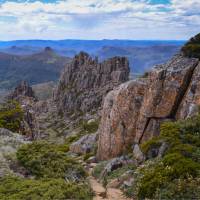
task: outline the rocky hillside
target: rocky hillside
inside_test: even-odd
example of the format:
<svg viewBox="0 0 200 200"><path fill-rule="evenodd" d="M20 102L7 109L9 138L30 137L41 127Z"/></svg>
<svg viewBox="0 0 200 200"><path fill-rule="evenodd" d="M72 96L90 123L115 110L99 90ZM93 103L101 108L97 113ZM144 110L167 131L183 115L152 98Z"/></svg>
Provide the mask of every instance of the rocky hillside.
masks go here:
<svg viewBox="0 0 200 200"><path fill-rule="evenodd" d="M16 86L21 80L25 80L29 82L31 85L50 81L57 81L60 75L61 70L64 68L65 64L69 63L70 59L66 57L59 56L55 53L54 53L52 49L47 47L41 52L36 54L24 56L12 55L4 53L0 53L0 89L10 89Z"/></svg>
<svg viewBox="0 0 200 200"><path fill-rule="evenodd" d="M82 114L93 111L97 111L101 104L103 97L111 90L115 87L128 80L129 74L129 65L127 59L124 57L116 57L107 60L99 64L97 57L95 60L86 53L82 52L75 56L71 63L66 66L62 74L56 90L54 96L59 112L70 115L75 114Z"/></svg>
<svg viewBox="0 0 200 200"><path fill-rule="evenodd" d="M184 119L192 116L197 113L200 102L199 95L200 85L199 87L200 73L200 64L198 58L190 58L183 56L181 51L180 55L173 57L170 61L165 64L156 66L146 77L128 82L121 85L116 89L110 92L106 97L104 103L101 122L99 130L98 158L102 160L112 158L122 154L131 146L136 146L150 139L155 136L159 135L160 125L162 122L169 121L173 121L179 119Z"/></svg>
<svg viewBox="0 0 200 200"><path fill-rule="evenodd" d="M65 67L52 99L41 101L35 98L35 94L30 86L24 80L9 97L9 101L0 106L0 199L43 199L59 200L66 199L88 200L93 199L121 200L162 199L200 199L200 115L199 111L200 99L200 63L197 50L200 44L197 36L183 47L181 52L165 64L156 66L142 78L128 81L129 71L128 60L123 57L115 57L101 63L87 54L83 52L75 56L71 63Z"/></svg>

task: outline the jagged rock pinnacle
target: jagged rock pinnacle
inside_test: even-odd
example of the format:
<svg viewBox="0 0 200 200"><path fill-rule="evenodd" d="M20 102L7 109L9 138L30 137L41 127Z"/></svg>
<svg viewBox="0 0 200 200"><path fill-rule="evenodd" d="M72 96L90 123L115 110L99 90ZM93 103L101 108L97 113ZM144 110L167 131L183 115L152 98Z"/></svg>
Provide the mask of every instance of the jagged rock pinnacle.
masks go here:
<svg viewBox="0 0 200 200"><path fill-rule="evenodd" d="M75 113L84 113L89 112L93 110L97 110L101 105L102 100L105 95L111 90L115 87L128 80L129 74L129 67L128 60L124 57L115 57L107 60L101 63L99 63L97 58L94 59L85 52L81 52L75 56L71 63L66 66L62 74L56 91L54 95L55 100L58 108L61 112L70 114Z"/></svg>

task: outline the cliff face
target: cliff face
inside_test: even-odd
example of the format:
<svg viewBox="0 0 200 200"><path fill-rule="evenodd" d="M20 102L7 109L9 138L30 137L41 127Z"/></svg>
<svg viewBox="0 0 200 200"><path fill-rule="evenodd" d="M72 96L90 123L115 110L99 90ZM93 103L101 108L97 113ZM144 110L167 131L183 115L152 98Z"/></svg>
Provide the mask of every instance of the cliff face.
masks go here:
<svg viewBox="0 0 200 200"><path fill-rule="evenodd" d="M167 63L156 67L149 73L148 77L144 79L140 79L128 82L120 86L115 90L110 92L105 99L102 113L102 117L99 129L99 140L97 157L101 160L107 159L121 155L129 147L135 144L139 144L159 134L160 123L167 120L184 119L196 113L200 104L200 86L199 82L200 78L200 67L199 60L194 58L186 58L181 55L177 55Z"/></svg>
<svg viewBox="0 0 200 200"><path fill-rule="evenodd" d="M129 68L127 59L123 57L115 57L107 60L101 63L99 63L97 59L92 59L87 53L81 52L80 54L75 56L71 64L69 64L65 67L64 71L61 76L59 83L54 95L55 100L59 111L67 115L84 113L87 112L96 111L101 105L102 100L105 95L116 86L128 80L129 72Z"/></svg>

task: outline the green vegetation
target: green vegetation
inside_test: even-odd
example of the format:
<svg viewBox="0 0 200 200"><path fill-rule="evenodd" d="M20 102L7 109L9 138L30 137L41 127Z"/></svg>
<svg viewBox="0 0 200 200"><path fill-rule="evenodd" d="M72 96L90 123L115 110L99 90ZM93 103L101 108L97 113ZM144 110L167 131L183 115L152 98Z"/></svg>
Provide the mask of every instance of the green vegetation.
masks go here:
<svg viewBox="0 0 200 200"><path fill-rule="evenodd" d="M98 120L94 121L93 121L89 123L86 121L82 121L80 124L81 128L83 133L94 133L98 130L99 122Z"/></svg>
<svg viewBox="0 0 200 200"><path fill-rule="evenodd" d="M154 138L146 142L141 145L141 150L142 148L143 153L148 154L148 151L154 148L156 149L160 147L162 143L159 138L155 137Z"/></svg>
<svg viewBox="0 0 200 200"><path fill-rule="evenodd" d="M172 182L169 185L168 183L166 184L161 188L156 191L155 199L171 199L173 196L173 199L177 199L181 200L186 199L199 199L200 195L200 179L198 178L189 178L187 179L177 179Z"/></svg>
<svg viewBox="0 0 200 200"><path fill-rule="evenodd" d="M105 175L103 182L105 187L111 180L118 178L126 172L131 170L131 171L135 170L136 166L135 168L135 165L131 164L127 164L127 165L121 167L116 169L116 170L111 171L110 173L106 174L106 177Z"/></svg>
<svg viewBox="0 0 200 200"><path fill-rule="evenodd" d="M77 163L74 159L67 154L68 150L65 145L58 145L50 144L42 141L38 141L32 143L26 144L20 147L17 152L17 158L19 162L30 174L34 176L32 179L16 177L12 176L6 176L0 179L0 200L37 200L41 199L50 200L62 200L67 199L88 200L92 199L93 193L89 185L85 179L87 175L85 171L81 165Z"/></svg>
<svg viewBox="0 0 200 200"><path fill-rule="evenodd" d="M58 145L54 145L43 142L32 142L34 143L23 145L17 152L17 158L22 165L28 170L31 171L29 172L37 177L35 178L66 178L73 181L75 177L76 178L80 179L85 177L87 175L86 174L83 168L73 159L66 155L66 153L62 151L66 149L62 147L62 148Z"/></svg>
<svg viewBox="0 0 200 200"><path fill-rule="evenodd" d="M92 151L87 153L83 156L83 160L86 161L91 157L96 156L98 148L98 144L96 142L91 150Z"/></svg>
<svg viewBox="0 0 200 200"><path fill-rule="evenodd" d="M146 155L153 148L159 148L164 141L168 146L163 157L164 158L156 158L146 161L143 167L139 167L135 173L135 184L125 192L129 195L133 195L140 199L146 199L144 198L153 199L198 199L200 196L200 187L199 185L200 179L200 115L183 121L173 122L167 122L161 125L161 133L159 137L154 138L146 143L142 144L142 149Z"/></svg>
<svg viewBox="0 0 200 200"><path fill-rule="evenodd" d="M77 127L78 128L80 129L79 133L70 136L65 139L65 144L64 146L69 149L69 147L72 143L77 141L83 136L87 134L91 134L96 132L98 130L98 126L99 124L98 120L96 121L94 121L88 124L86 121L80 121ZM96 153L96 152L93 152L93 154ZM94 150L96 151L96 149ZM86 157L85 159L87 159Z"/></svg>
<svg viewBox="0 0 200 200"><path fill-rule="evenodd" d="M105 179L110 180L116 178L117 178L121 175L127 171L132 170L136 169L135 168L135 165L133 164L128 164L126 165L125 165L121 167L116 169L109 173L107 173ZM103 161L99 163L93 170L92 174L95 178L99 179L97 178L100 178L100 176L105 168L105 166L106 166L108 162L107 161Z"/></svg>
<svg viewBox="0 0 200 200"><path fill-rule="evenodd" d="M88 200L92 199L92 192L87 184L78 183L67 183L65 180L61 179L45 179L39 180L29 179L25 179L13 177L5 177L0 179L0 200L38 200L42 199L47 200L62 200L67 199Z"/></svg>
<svg viewBox="0 0 200 200"><path fill-rule="evenodd" d="M106 161L102 161L93 169L92 174L96 179L102 179L100 180L104 183L103 184L105 188L113 179L120 178L120 176L125 175L126 172L131 172L131 174L133 173L136 168L137 167L133 164L130 164L124 165L118 168L114 169L110 172L108 172L104 173L105 168L108 162ZM128 178L130 177L130 173L125 176Z"/></svg>
<svg viewBox="0 0 200 200"><path fill-rule="evenodd" d="M90 153L86 153L83 158L84 161L87 161L90 157L95 156L94 152L88 152Z"/></svg>
<svg viewBox="0 0 200 200"><path fill-rule="evenodd" d="M0 128L5 128L10 130L14 132L19 132L20 128L20 124L23 118L23 112L18 102L14 101L8 101L8 102L1 104L0 109Z"/></svg>
<svg viewBox="0 0 200 200"><path fill-rule="evenodd" d="M139 77L141 78L148 78L149 74L149 72L144 72L144 74Z"/></svg>
<svg viewBox="0 0 200 200"><path fill-rule="evenodd" d="M36 54L25 56L17 56L6 54L0 54L1 57L0 62L0 88L3 89L11 89L15 87L21 80L25 80L27 81L32 85L33 85L50 81L57 81L60 75L61 70L62 70L66 63L70 63L71 59L65 57L59 56L55 56L55 53L42 52ZM17 69L18 70L13 70L13 69Z"/></svg>
<svg viewBox="0 0 200 200"><path fill-rule="evenodd" d="M200 59L200 33L194 37L190 39L190 41L186 43L182 49L182 51L184 55L184 56L198 58Z"/></svg>
<svg viewBox="0 0 200 200"><path fill-rule="evenodd" d="M94 177L98 179L99 177L100 179L100 176L105 167L107 163L108 162L104 161L100 163L93 169L92 174Z"/></svg>

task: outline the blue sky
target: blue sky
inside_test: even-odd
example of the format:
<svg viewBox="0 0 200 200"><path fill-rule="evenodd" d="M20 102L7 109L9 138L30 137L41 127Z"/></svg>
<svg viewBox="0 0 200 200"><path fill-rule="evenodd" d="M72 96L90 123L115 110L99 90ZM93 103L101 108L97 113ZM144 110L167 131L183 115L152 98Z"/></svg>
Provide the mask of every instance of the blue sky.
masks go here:
<svg viewBox="0 0 200 200"><path fill-rule="evenodd" d="M120 39L132 39L134 40L143 39L178 40L182 40L187 39L200 32L200 0L8 0L0 0L0 24L1 28L0 35L0 40L33 39Z"/></svg>

